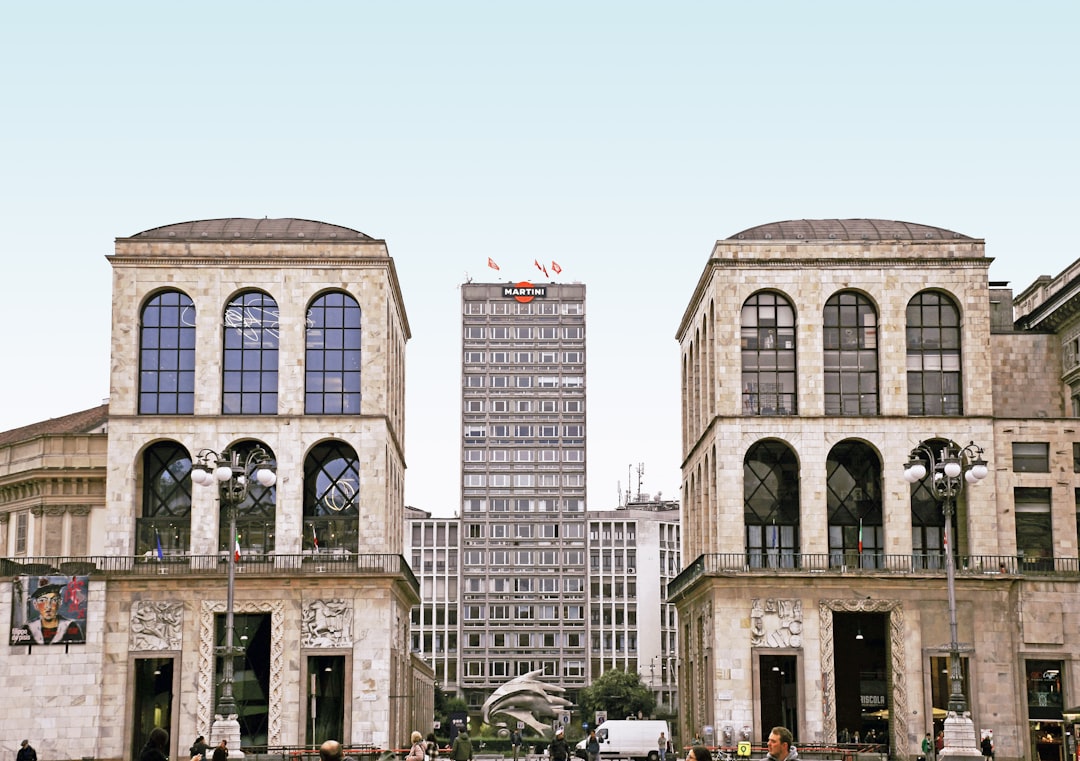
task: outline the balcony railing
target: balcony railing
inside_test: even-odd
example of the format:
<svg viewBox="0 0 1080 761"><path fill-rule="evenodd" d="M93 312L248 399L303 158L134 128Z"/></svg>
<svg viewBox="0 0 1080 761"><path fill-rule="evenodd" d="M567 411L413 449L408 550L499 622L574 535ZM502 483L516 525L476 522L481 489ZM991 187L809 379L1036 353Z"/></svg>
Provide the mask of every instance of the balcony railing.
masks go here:
<svg viewBox="0 0 1080 761"><path fill-rule="evenodd" d="M916 553L904 555L862 552L799 553L782 550L710 554L700 556L667 585L668 598L680 592L702 576L822 574L830 575L861 574L936 576L945 574L945 556L940 553ZM994 555L964 555L956 558L956 573L961 576L1080 576L1080 557L1042 558Z"/></svg>
<svg viewBox="0 0 1080 761"><path fill-rule="evenodd" d="M221 552L209 555L196 555L184 553L163 553L160 559L155 552L137 556L61 556L0 558L0 577L27 575L102 575L111 577L144 576L227 576L229 553ZM282 576L331 573L362 576L369 575L402 576L418 595L419 583L410 567L402 556L389 554L356 554L345 551L306 551L300 554L258 554L242 552L235 569L238 575Z"/></svg>

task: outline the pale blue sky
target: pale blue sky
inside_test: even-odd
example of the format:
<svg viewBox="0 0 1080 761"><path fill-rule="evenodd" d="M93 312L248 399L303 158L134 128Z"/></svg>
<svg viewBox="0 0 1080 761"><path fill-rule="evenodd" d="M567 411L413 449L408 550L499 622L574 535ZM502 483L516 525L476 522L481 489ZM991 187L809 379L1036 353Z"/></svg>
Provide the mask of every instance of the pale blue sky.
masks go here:
<svg viewBox="0 0 1080 761"><path fill-rule="evenodd" d="M106 260L115 238L176 221L234 216L310 218L348 226L386 240L397 265L414 336L408 347L406 502L444 516L456 510L459 472L459 285L466 275L489 280L488 256L498 261L506 278L531 278L534 258L560 261L565 279L588 283L589 504L611 508L632 464L645 463L644 490L678 497L680 455L678 361L674 332L714 241L758 224L791 218L874 217L937 225L986 240L993 279L1011 281L1016 290L1080 257L1077 237L1080 112L1080 5L1068 2L863 2L364 2L8 3L0 27L2 257L8 273L1 279L0 431L93 406L107 396L111 273Z"/></svg>

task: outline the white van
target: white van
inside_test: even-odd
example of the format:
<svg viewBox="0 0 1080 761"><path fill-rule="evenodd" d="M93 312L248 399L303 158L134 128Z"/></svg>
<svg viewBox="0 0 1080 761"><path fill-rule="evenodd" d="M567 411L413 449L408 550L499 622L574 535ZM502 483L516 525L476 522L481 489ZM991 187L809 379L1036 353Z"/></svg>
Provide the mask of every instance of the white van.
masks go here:
<svg viewBox="0 0 1080 761"><path fill-rule="evenodd" d="M659 761L658 738L662 732L668 740L672 738L667 720L608 720L597 726L596 733L599 741L601 758L628 758L652 761ZM587 738L576 745L579 757L584 758ZM679 757L676 751L675 758Z"/></svg>

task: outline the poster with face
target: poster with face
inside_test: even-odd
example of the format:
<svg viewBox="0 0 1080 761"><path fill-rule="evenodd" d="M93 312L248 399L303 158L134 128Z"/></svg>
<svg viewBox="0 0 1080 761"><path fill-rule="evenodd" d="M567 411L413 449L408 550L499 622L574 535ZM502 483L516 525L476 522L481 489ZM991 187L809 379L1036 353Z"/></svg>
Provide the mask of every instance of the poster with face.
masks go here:
<svg viewBox="0 0 1080 761"><path fill-rule="evenodd" d="M47 575L43 576L18 576L13 584L12 619L10 645L35 645L80 644L85 643L86 612L88 596L88 576Z"/></svg>

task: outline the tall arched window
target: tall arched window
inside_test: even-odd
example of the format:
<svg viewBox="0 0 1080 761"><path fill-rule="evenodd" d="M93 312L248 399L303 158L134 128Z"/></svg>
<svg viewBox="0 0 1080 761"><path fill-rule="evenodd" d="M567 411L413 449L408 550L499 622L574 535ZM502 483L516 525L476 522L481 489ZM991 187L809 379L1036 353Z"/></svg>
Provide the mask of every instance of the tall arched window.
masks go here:
<svg viewBox="0 0 1080 761"><path fill-rule="evenodd" d="M309 414L356 414L360 412L361 390L361 310L356 300L346 293L332 292L318 297L309 305L306 331L305 392L305 412Z"/></svg>
<svg viewBox="0 0 1080 761"><path fill-rule="evenodd" d="M798 565L800 510L798 464L793 452L784 442L768 440L756 443L749 449L744 459L744 518L748 564L755 567L794 567Z"/></svg>
<svg viewBox="0 0 1080 761"><path fill-rule="evenodd" d="M834 567L877 568L883 565L883 518L881 494L881 462L876 452L862 441L842 441L833 447L827 458L827 499L830 565Z"/></svg>
<svg viewBox="0 0 1080 761"><path fill-rule="evenodd" d="M142 461L142 513L136 524L136 554L156 556L160 545L162 555L186 552L190 546L191 479L192 460L186 449L175 442L158 442L144 450Z"/></svg>
<svg viewBox="0 0 1080 761"><path fill-rule="evenodd" d="M913 563L916 568L940 569L944 568L944 533L945 519L942 503L936 498L928 485L931 476L911 485L910 499L912 530L912 541ZM933 440L927 443L936 452L948 444L948 440ZM953 538L957 536L955 512L954 512L952 531Z"/></svg>
<svg viewBox="0 0 1080 761"><path fill-rule="evenodd" d="M916 295L909 303L907 309L907 360L908 414L913 415L962 415L960 313L954 301L942 293L925 291Z"/></svg>
<svg viewBox="0 0 1080 761"><path fill-rule="evenodd" d="M226 414L260 415L277 413L279 328L279 314L276 301L264 292L250 291L237 295L225 308L223 324L223 379L222 412Z"/></svg>
<svg viewBox="0 0 1080 761"><path fill-rule="evenodd" d="M359 467L357 455L352 447L342 442L328 441L315 446L306 458L304 472L303 502L304 530L303 546L305 550L317 550L321 552L340 553L344 551L356 552L358 548L359 490Z"/></svg>
<svg viewBox="0 0 1080 761"><path fill-rule="evenodd" d="M824 411L826 415L878 415L878 402L877 313L869 299L857 292L848 291L835 294L826 302L823 314L824 382Z"/></svg>
<svg viewBox="0 0 1080 761"><path fill-rule="evenodd" d="M151 298L142 308L140 324L139 383L139 414L193 414L194 397L195 343L195 310L192 300L184 293L177 291L163 291Z"/></svg>
<svg viewBox="0 0 1080 761"><path fill-rule="evenodd" d="M773 292L763 292L754 295L744 303L741 315L741 345L743 400L743 415L792 415L797 413L795 319L794 311L789 301L781 295Z"/></svg>
<svg viewBox="0 0 1080 761"><path fill-rule="evenodd" d="M229 536L229 517L224 505L219 504L219 550L231 552L238 543L242 554L262 555L274 550L276 529L276 485L265 487L253 480L246 499L237 506L236 522L237 536ZM239 454L239 460L242 464L254 448L259 445L271 458L267 466L276 471L276 459L273 452L265 445L254 441L242 441L233 445L229 450Z"/></svg>

